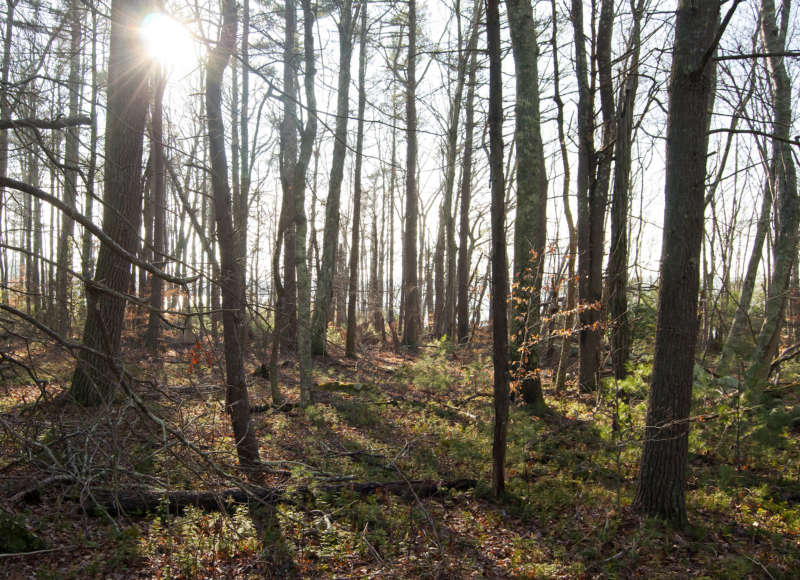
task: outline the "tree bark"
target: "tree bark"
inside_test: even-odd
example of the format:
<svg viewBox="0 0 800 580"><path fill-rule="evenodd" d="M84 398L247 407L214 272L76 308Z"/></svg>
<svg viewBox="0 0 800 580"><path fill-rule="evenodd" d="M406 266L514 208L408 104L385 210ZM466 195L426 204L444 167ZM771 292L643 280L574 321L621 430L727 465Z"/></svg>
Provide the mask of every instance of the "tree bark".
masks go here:
<svg viewBox="0 0 800 580"><path fill-rule="evenodd" d="M339 236L340 201L345 159L347 151L347 129L349 114L349 90L351 78L351 63L353 44L353 29L352 0L343 0L341 4L339 24L339 67L337 97L337 110L329 189L326 204L325 225L323 239L322 259L315 301L312 323L312 351L316 354L324 354L326 350L326 333L329 320Z"/></svg>
<svg viewBox="0 0 800 580"><path fill-rule="evenodd" d="M494 407L495 413L492 453L493 460L492 485L495 498L503 493L505 486L504 466L505 462L509 399L507 350L508 346L506 302L508 291L505 224L505 186L503 172L503 148L502 125L503 118L499 4L498 0L487 0L486 16L487 44L489 59L489 115L490 151L490 185L492 197L491 216L492 228L492 272L491 307L493 318Z"/></svg>
<svg viewBox="0 0 800 580"><path fill-rule="evenodd" d="M530 0L507 0L509 23L516 74L516 119L515 132L517 151L517 204L514 237L514 274L512 287L511 338L513 376L518 383L524 402L538 415L547 409L542 392L539 345L541 329L540 302L546 247L547 179L540 123L540 106L538 65L539 49Z"/></svg>
<svg viewBox="0 0 800 580"><path fill-rule="evenodd" d="M297 336L300 382L300 402L303 407L312 402L312 361L310 295L310 278L308 270L306 250L307 222L305 211L305 183L307 170L313 149L317 126L317 113L314 83L316 74L314 44L314 15L311 5L311 0L301 0L304 18L304 45L305 67L304 81L308 114L301 138L299 158L295 166L293 185L295 199L296 247L297 303Z"/></svg>
<svg viewBox="0 0 800 580"><path fill-rule="evenodd" d="M421 298L417 272L418 203L417 180L417 152L416 73L416 0L408 0L408 22L409 30L407 60L406 93L406 130L407 136L405 225L403 251L403 294L404 314L402 344L413 351L419 347L420 337Z"/></svg>
<svg viewBox="0 0 800 580"><path fill-rule="evenodd" d="M780 28L776 17L774 0L761 0L761 34L770 56L767 61L772 92L773 122L772 158L770 172L775 199L775 228L772 275L769 282L765 318L756 341L756 347L751 356L751 365L746 374L745 383L748 391L761 391L769 375L772 360L777 352L784 316L792 268L797 259L798 225L800 218L800 201L798 197L796 168L794 162L792 146L789 142L792 123L791 80L786 69L784 57L779 55L784 51L791 4L791 0L782 0L782 20Z"/></svg>
<svg viewBox="0 0 800 580"><path fill-rule="evenodd" d="M137 25L150 5L146 0L113 0L111 7L111 43L108 70L108 100L106 118L106 142L105 202L103 217L103 231L118 245L132 255L136 251L139 225L142 190L142 159L143 137L148 98L146 87L149 63L142 58ZM119 357L125 300L117 295L89 291L87 297L87 317L83 334L83 345ZM95 405L109 401L114 392L119 376L106 359L84 349L79 355L70 390L72 397L82 405ZM121 294L130 288L131 264L105 242L101 242L94 279Z"/></svg>
<svg viewBox="0 0 800 580"><path fill-rule="evenodd" d="M57 254L58 266L56 274L56 298L57 320L56 330L62 335L68 338L71 330L71 276L69 272L71 268L74 222L68 215L62 215ZM69 9L70 35L69 74L68 80L69 102L69 118L77 118L80 111L81 81L82 7L78 0L72 0ZM80 129L77 125L66 129L65 150L64 201L71 208L76 208Z"/></svg>
<svg viewBox="0 0 800 580"><path fill-rule="evenodd" d="M680 0L677 7L667 130L665 209L655 350L641 466L634 505L640 512L668 520L680 526L687 523L685 499L688 453L689 416L691 401L695 350L698 326L697 312L699 283L699 263L704 221L704 199L708 136L707 132L715 63L708 55L713 53L719 26L720 0L699 2Z"/></svg>
<svg viewBox="0 0 800 580"><path fill-rule="evenodd" d="M465 136L460 189L460 210L458 263L457 289L458 287L457 326L458 343L466 343L470 336L469 304L470 296L470 255L469 250L471 191L473 146L475 124L474 117L474 106L478 67L477 56L477 50L473 50L470 56L469 73L467 83L467 93L465 107ZM474 36L477 44L479 28ZM479 21L479 15L474 20Z"/></svg>
<svg viewBox="0 0 800 580"><path fill-rule="evenodd" d="M628 243L628 223L630 178L633 123L633 113L638 85L641 26L641 20L644 7L643 1L631 0L630 5L633 15L631 34L629 45L630 57L620 95L617 112L617 136L615 144L615 167L611 213L611 235L607 274L607 290L611 341L611 357L615 379L622 380L627 374L626 366L630 355L632 343L632 331L628 315L627 293Z"/></svg>
<svg viewBox="0 0 800 580"><path fill-rule="evenodd" d="M244 265L236 259L240 254L238 246L239 240L234 231L233 226L231 189L228 180L228 170L221 105L223 75L234 49L237 24L236 5L234 0L225 0L222 6L223 19L218 42L209 56L206 78L206 102L213 197L219 245L222 301L222 312L226 377L226 406L232 423L240 466L246 470L251 469L259 463L258 443L251 417L244 369L241 326L243 319L242 289L244 285Z"/></svg>
<svg viewBox="0 0 800 580"><path fill-rule="evenodd" d="M367 2L363 1L360 7L361 27L360 33L357 128L356 149L356 160L354 182L353 216L351 250L348 296L348 308L346 346L346 356L355 358L356 334L356 307L358 284L358 272L361 213L363 147L364 135L364 117L366 105L366 89L365 82L367 58Z"/></svg>
<svg viewBox="0 0 800 580"><path fill-rule="evenodd" d="M164 72L159 65L155 65L152 75L153 97L153 106L151 116L151 148L152 170L151 206L152 224L152 242L153 264L164 269L167 252L166 235L166 167L163 122L163 98L166 82ZM158 352L161 335L161 319L163 307L163 280L158 276L151 276L150 309L146 341L152 353Z"/></svg>

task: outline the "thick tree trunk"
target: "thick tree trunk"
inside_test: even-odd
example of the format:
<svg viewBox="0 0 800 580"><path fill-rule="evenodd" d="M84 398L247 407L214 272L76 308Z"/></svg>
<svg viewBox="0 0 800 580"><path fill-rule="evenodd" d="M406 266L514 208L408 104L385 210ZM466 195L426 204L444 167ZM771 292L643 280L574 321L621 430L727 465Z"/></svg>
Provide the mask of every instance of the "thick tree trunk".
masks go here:
<svg viewBox="0 0 800 580"><path fill-rule="evenodd" d="M150 5L146 0L113 0L111 8L111 43L108 70L108 101L106 117L106 141L105 203L103 217L103 231L121 247L131 253L136 253L142 192L142 156L144 127L148 101L147 86L148 62L142 57L137 25ZM87 315L83 336L83 345L116 358L120 352L121 333L126 301L118 295L105 294L89 288ZM119 376L107 359L85 349L79 355L71 386L71 395L79 404L94 405L109 401L114 392ZM105 243L101 243L94 278L116 292L125 293L130 289L131 265Z"/></svg>
<svg viewBox="0 0 800 580"><path fill-rule="evenodd" d="M518 382L524 402L539 415L547 409L542 395L539 343L541 328L540 303L546 246L547 179L540 123L540 108L538 64L539 51L531 3L527 0L507 0L509 23L516 74L516 124L515 131L517 150L517 204L514 239L514 274L512 290L511 336L513 375Z"/></svg>
<svg viewBox="0 0 800 580"><path fill-rule="evenodd" d="M505 186L503 173L502 100L502 76L500 34L500 22L498 0L487 0L487 46L489 57L489 98L490 166L490 185L492 196L491 216L492 228L492 270L491 309L493 317L494 409L495 413L492 454L493 460L492 485L495 498L503 493L505 486L504 466L505 462L509 399L507 347L508 349L507 302L508 287L507 272L505 222Z"/></svg>
<svg viewBox="0 0 800 580"><path fill-rule="evenodd" d="M244 265L237 260L239 254L237 237L233 230L232 202L225 149L224 128L221 109L223 75L234 48L237 24L236 7L234 0L226 0L223 4L223 19L218 43L209 56L206 80L206 108L208 125L212 186L221 262L220 266L221 274L220 284L222 293L224 346L226 375L226 406L231 418L240 466L245 469L251 469L259 463L258 443L251 419L247 388L244 370L241 327L243 318L242 289L244 285Z"/></svg>
<svg viewBox="0 0 800 580"><path fill-rule="evenodd" d="M719 27L720 2L716 0L700 2L680 0L676 15L672 72L669 89L670 98L667 128L665 211L655 351L640 473L634 505L639 511L683 525L687 522L685 499L688 453L689 415L691 402L695 347L698 327L697 311L699 282L699 262L703 231L706 164L708 145L707 131L715 65L712 56Z"/></svg>
<svg viewBox="0 0 800 580"><path fill-rule="evenodd" d="M326 209L321 268L317 287L312 324L312 349L315 354L324 354L326 350L326 333L329 320L337 251L339 234L340 201L345 159L347 150L347 129L349 114L349 90L351 78L351 63L353 43L353 33L352 0L344 0L341 4L339 23L339 67L337 97L337 111L329 188L326 204Z"/></svg>

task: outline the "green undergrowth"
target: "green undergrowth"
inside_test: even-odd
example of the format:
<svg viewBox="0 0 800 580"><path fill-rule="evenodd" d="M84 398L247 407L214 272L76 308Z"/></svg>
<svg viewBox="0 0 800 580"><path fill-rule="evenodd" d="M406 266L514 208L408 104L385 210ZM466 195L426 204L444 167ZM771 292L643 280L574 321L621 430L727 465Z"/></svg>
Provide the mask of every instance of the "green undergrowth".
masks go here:
<svg viewBox="0 0 800 580"><path fill-rule="evenodd" d="M266 533L244 505L225 515L190 509L183 514L139 519L134 532L119 539L126 547L124 563L148 577L174 578L249 577L349 577L458 578L465 577L574 578L595 577L792 578L800 567L800 489L798 469L800 434L790 419L777 421L766 437L764 413L748 405L736 382L696 368L689 462L688 500L690 526L680 531L632 511L651 369L646 360L633 367L625 381L605 380L599 393L582 394L573 386L558 394L545 382L545 396L552 413L539 418L512 402L508 430L505 494L497 501L490 492L493 419L491 362L485 351L466 350L438 341L425 347L416 359L389 354L374 364L385 370L377 372L364 361L320 363L316 383L329 385L310 408L254 415L263 458L291 472L291 476L268 484L287 486L292 500L274 509ZM232 457L234 449L220 402L213 397L160 402L163 411L175 413L186 436L223 459ZM167 471L175 487L190 487L203 467L169 441L159 447L137 442L135 470L162 479ZM431 498L380 491L365 495L321 491L329 482L381 482L425 479L454 480L462 478L478 480L473 490L446 492ZM789 416L799 401L787 390L776 407ZM51 520L29 516L28 528L40 534ZM107 576L112 570L99 559L89 559L94 573ZM282 386L292 400L299 394L291 383ZM276 567L277 554L284 554L289 567ZM253 385L255 398L266 387Z"/></svg>

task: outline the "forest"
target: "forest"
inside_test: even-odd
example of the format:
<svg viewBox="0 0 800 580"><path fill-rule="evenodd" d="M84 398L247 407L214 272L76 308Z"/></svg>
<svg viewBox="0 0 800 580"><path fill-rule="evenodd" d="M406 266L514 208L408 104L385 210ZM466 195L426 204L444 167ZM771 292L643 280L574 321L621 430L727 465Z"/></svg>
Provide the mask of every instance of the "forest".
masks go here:
<svg viewBox="0 0 800 580"><path fill-rule="evenodd" d="M797 578L800 573L800 202L797 173L800 150L800 8L789 0L330 0L3 0L0 17L0 578Z"/></svg>

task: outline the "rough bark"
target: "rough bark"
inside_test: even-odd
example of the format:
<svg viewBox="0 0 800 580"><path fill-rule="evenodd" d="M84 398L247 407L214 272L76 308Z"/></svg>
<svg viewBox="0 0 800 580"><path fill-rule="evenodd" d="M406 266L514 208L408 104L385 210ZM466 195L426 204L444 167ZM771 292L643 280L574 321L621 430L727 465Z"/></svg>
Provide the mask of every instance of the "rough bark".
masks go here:
<svg viewBox="0 0 800 580"><path fill-rule="evenodd" d="M239 240L233 229L232 202L230 185L228 181L228 170L222 113L222 86L223 76L234 49L237 24L236 5L234 0L225 0L222 7L223 19L218 42L209 56L206 77L206 106L213 198L219 244L225 364L226 374L226 408L231 418L240 466L249 470L259 463L258 443L251 419L247 385L244 370L241 326L243 319L242 289L244 285L244 265L236 259L240 253L238 247Z"/></svg>
<svg viewBox="0 0 800 580"><path fill-rule="evenodd" d="M700 2L681 0L677 7L667 130L665 209L655 350L641 466L634 505L639 511L683 525L687 522L685 497L688 455L688 439L695 350L698 326L697 312L699 283L699 263L704 221L704 199L708 134L709 103L713 86L714 60L706 56L713 52L719 26L720 1L716 0Z"/></svg>
<svg viewBox="0 0 800 580"><path fill-rule="evenodd" d="M150 4L145 0L126 1L115 0L111 6L111 41L108 70L108 89L105 150L106 168L104 182L105 201L103 217L103 230L113 242L131 254L136 252L142 191L142 156L144 127L148 100L147 87L148 64L141 55L137 26ZM122 325L126 302L121 296L87 290L87 317L83 334L83 344L97 351L108 353L114 357L119 356ZM96 405L109 400L120 377L106 359L82 350L71 383L71 395L79 404ZM131 278L131 264L104 241L100 245L94 279L121 294L129 290Z"/></svg>
<svg viewBox="0 0 800 580"><path fill-rule="evenodd" d="M493 321L494 409L495 411L492 452L493 461L492 486L495 497L499 497L505 489L505 474L504 470L508 419L509 395L507 350L508 346L506 302L508 291L505 224L505 186L503 173L502 100L502 81L499 4L498 0L487 0L486 16L487 44L489 59L489 115L490 151L490 186L492 198L491 217L492 243L492 273L491 306Z"/></svg>
<svg viewBox="0 0 800 580"><path fill-rule="evenodd" d="M598 326L600 319L600 296L593 288L593 259L597 249L593 244L593 234L592 207L592 195L596 162L594 146L594 113L593 96L590 89L583 15L583 1L573 0L571 14L574 33L576 72L578 89L578 134L579 140L578 163L576 180L577 190L578 276L580 363L579 383L582 390L594 390L597 385L600 366L601 342Z"/></svg>
<svg viewBox="0 0 800 580"><path fill-rule="evenodd" d="M516 75L515 132L517 151L517 203L514 236L514 271L512 287L511 336L513 375L519 386L524 401L536 414L546 411L541 382L539 343L541 328L540 303L546 246L547 179L540 123L540 106L538 65L539 49L530 0L506 0Z"/></svg>

